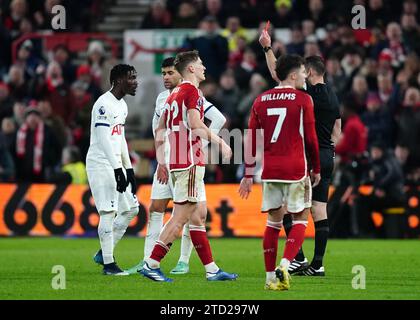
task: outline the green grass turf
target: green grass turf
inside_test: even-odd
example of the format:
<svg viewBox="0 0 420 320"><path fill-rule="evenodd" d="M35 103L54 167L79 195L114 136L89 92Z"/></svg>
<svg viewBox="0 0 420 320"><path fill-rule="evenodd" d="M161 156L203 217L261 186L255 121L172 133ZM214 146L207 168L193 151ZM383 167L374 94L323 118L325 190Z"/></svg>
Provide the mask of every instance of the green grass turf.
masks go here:
<svg viewBox="0 0 420 320"><path fill-rule="evenodd" d="M280 299L420 299L420 244L418 240L387 241L373 240L329 240L325 262L327 277L293 277L290 291L264 291L265 274L263 262L261 239L211 239L215 260L226 271L239 273L239 280L232 282L209 282L205 280L204 270L195 252L192 254L190 274L174 276L175 283L157 283L137 275L122 277L102 276L100 267L93 263L92 257L99 245L98 239L26 238L0 238L0 300L7 299L147 299L155 300L186 299L220 299L224 300L241 299L261 300ZM144 239L126 238L120 242L115 253L119 265L123 268L132 267L142 256ZM51 273L53 265L63 265L66 270L66 290L53 290L51 286L52 278L56 275ZM355 275L351 272L354 265L363 265L366 269L366 290L356 290L352 288L352 280ZM176 263L179 253L180 241L175 241L171 251L162 264L162 270L169 275L169 271ZM303 246L305 250L311 257L314 242L308 239ZM284 239L279 240L279 253L283 250Z"/></svg>

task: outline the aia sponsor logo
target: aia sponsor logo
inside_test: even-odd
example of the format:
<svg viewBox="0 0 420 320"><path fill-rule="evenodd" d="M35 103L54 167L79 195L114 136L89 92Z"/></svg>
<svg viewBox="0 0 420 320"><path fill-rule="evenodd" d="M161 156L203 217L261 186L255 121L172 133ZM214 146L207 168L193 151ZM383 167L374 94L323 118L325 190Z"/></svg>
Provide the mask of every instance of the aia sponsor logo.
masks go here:
<svg viewBox="0 0 420 320"><path fill-rule="evenodd" d="M111 136L115 135L113 134L120 135L122 134L122 125L120 124L116 125L112 128Z"/></svg>

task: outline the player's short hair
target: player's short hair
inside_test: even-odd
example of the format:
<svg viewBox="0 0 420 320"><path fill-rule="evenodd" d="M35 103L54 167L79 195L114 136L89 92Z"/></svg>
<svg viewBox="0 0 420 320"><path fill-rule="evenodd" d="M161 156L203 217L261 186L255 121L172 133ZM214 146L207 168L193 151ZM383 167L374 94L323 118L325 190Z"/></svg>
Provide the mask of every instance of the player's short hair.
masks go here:
<svg viewBox="0 0 420 320"><path fill-rule="evenodd" d="M169 57L167 58L162 61L161 68L173 67L174 66L174 62L175 58L173 57Z"/></svg>
<svg viewBox="0 0 420 320"><path fill-rule="evenodd" d="M199 54L197 50L192 50L194 51L190 51L182 52L178 53L174 61L174 65L177 71L181 74L183 73L188 65L189 64L198 60L199 58Z"/></svg>
<svg viewBox="0 0 420 320"><path fill-rule="evenodd" d="M288 54L282 56L277 60L276 65L275 71L280 81L284 81L289 75L292 72L296 69L299 69L303 64L304 66L304 60L301 56L294 54Z"/></svg>
<svg viewBox="0 0 420 320"><path fill-rule="evenodd" d="M115 81L124 77L131 71L134 71L135 73L135 69L133 66L125 64L117 64L119 65L115 65L111 70L110 75L110 81L111 85L113 85Z"/></svg>
<svg viewBox="0 0 420 320"><path fill-rule="evenodd" d="M315 56L310 56L306 58L305 59L305 65L306 69L312 68L318 75L322 76L325 74L326 70L326 68L323 59L319 56L317 56L313 55Z"/></svg>

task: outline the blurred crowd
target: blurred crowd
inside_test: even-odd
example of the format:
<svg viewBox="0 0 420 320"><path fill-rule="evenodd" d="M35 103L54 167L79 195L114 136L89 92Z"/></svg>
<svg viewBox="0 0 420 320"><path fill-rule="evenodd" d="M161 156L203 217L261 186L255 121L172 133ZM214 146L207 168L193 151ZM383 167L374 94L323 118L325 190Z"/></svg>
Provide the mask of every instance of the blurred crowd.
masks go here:
<svg viewBox="0 0 420 320"><path fill-rule="evenodd" d="M375 162L370 150L381 141L380 147L385 156L393 158L403 173L403 183L418 183L420 178L420 8L416 0L387 1L383 0L359 0L349 1L315 0L298 1L286 0L152 0L149 11L138 25L139 29L188 28L200 29L199 35L186 38L180 50L197 48L206 67L207 79L201 85L204 96L225 114L228 128L245 129L251 105L258 94L275 85L266 66L264 53L258 41L259 34L269 19L273 50L276 56L287 53L295 53L303 56L320 55L325 60L327 72L325 79L334 89L342 105L343 134L336 147L337 168L342 171L366 168L358 177L359 182L372 176L372 167L361 165L366 162L371 165ZM49 181L56 178L62 167L62 151L72 147L74 152L67 152L83 162L89 142L90 109L95 99L109 87L106 81L110 64L100 42L92 42L87 51L87 60L75 66L73 54L64 46L56 46L51 56L45 57L34 41L25 41L18 49L17 60L12 64L9 50L0 50L0 119L1 123L0 144L1 151L0 180L14 180ZM15 0L1 2L0 43L9 43L29 30L43 29L41 21L48 21L48 6L64 1L55 0L37 1ZM213 165L208 167L206 174L207 182L236 182L242 174L240 165L221 166ZM351 10L355 4L365 5L367 29L354 30L351 26L352 17ZM97 0L85 1L67 1L82 12L95 16L95 10L101 10ZM73 25L83 31L90 31L89 17L82 22L74 19ZM275 38L274 27L290 31L290 39ZM248 37L250 29L259 29L255 37ZM82 15L75 14L73 18L82 20Z"/></svg>
<svg viewBox="0 0 420 320"><path fill-rule="evenodd" d="M65 6L67 31L78 32L90 32L96 14L100 13L100 1L94 0L81 1L55 0L30 1L22 0L0 0L0 7L0 89L0 181L61 182L72 182L86 183L85 174L80 174L89 144L90 111L94 101L108 88L107 80L111 64L107 61L103 44L98 41L93 41L89 44L85 61L78 64L73 63L75 56L64 43L56 45L50 53L44 52L40 41L36 39L27 39L18 46L16 57L12 57L12 42L32 32L51 32L52 7L59 4Z"/></svg>

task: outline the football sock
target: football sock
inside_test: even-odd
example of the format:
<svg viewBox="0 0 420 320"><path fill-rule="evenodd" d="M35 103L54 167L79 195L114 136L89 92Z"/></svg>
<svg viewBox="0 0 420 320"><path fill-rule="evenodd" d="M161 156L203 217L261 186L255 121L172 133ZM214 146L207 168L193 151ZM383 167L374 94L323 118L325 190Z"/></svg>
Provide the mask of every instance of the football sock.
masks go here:
<svg viewBox="0 0 420 320"><path fill-rule="evenodd" d="M219 267L217 266L215 262L212 262L204 266L206 271L206 277L211 276L213 275L219 271Z"/></svg>
<svg viewBox="0 0 420 320"><path fill-rule="evenodd" d="M113 223L113 234L114 248L121 239L125 233L129 225L133 218L137 215L139 210L138 207L135 207L130 210L117 215Z"/></svg>
<svg viewBox="0 0 420 320"><path fill-rule="evenodd" d="M286 259L287 258L282 258L280 262L280 267L284 267L287 271L288 269L290 264L290 260Z"/></svg>
<svg viewBox="0 0 420 320"><path fill-rule="evenodd" d="M283 258L288 259L286 260L292 261L295 257L299 249L302 245L304 240L305 232L307 224L307 221L293 221L293 225L290 231L287 239L284 251Z"/></svg>
<svg viewBox="0 0 420 320"><path fill-rule="evenodd" d="M291 214L285 214L283 218L283 226L285 230L287 237L292 227L292 222L293 222Z"/></svg>
<svg viewBox="0 0 420 320"><path fill-rule="evenodd" d="M277 222L267 221L266 229L265 230L263 240L264 259L265 263L265 268L266 272L274 272L276 266L276 262L278 245L278 240L280 229L281 231L282 222Z"/></svg>
<svg viewBox="0 0 420 320"><path fill-rule="evenodd" d="M150 255L159 237L159 235L162 229L163 223L163 218L164 214L159 212L151 212L149 218L146 237L145 236L144 255L144 259L148 258Z"/></svg>
<svg viewBox="0 0 420 320"><path fill-rule="evenodd" d="M292 215L290 214L286 214L283 219L283 223L286 234L287 238L288 237L293 225ZM294 259L301 262L305 260L304 252L303 251L302 247L301 247L296 255Z"/></svg>
<svg viewBox="0 0 420 320"><path fill-rule="evenodd" d="M270 271L272 272L266 272L266 283L267 283L276 279L276 276L274 271Z"/></svg>
<svg viewBox="0 0 420 320"><path fill-rule="evenodd" d="M180 255L179 262L183 262L187 264L189 263L189 261L192 251L193 245L191 240L189 228L189 224L187 223L183 226L183 231L181 241L181 250Z"/></svg>
<svg viewBox="0 0 420 320"><path fill-rule="evenodd" d="M212 272L208 270L214 270L213 265L209 265L214 262L211 250L207 236L205 226L198 226L190 225L190 234L192 242L202 263L206 268L206 272ZM217 272L219 270L213 271L213 272Z"/></svg>
<svg viewBox="0 0 420 320"><path fill-rule="evenodd" d="M100 218L98 228L98 233L100 241L102 252L104 264L109 264L114 262L113 253L113 247L114 249L113 240L113 222L116 212L112 211L110 212L100 211Z"/></svg>
<svg viewBox="0 0 420 320"><path fill-rule="evenodd" d="M150 257L145 259L150 268L159 268L160 266L160 262L170 250L171 243L167 245L159 241L157 241L154 247L150 256Z"/></svg>
<svg viewBox="0 0 420 320"><path fill-rule="evenodd" d="M321 220L314 223L315 227L315 240L314 257L311 263L311 266L316 269L319 269L323 264L323 258L325 254L329 232L328 218L323 220Z"/></svg>

